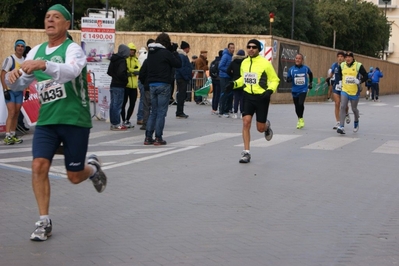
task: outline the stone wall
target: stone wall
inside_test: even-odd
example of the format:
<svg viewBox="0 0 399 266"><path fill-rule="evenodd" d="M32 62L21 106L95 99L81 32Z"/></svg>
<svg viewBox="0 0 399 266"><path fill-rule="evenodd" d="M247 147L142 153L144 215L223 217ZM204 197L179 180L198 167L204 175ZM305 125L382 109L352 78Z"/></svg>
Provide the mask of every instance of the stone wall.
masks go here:
<svg viewBox="0 0 399 266"><path fill-rule="evenodd" d="M273 42L295 45L299 46L300 51L305 57L305 64L309 66L314 74L314 78L319 82L326 77L328 69L336 59L336 54L337 50L334 49L267 35L241 35L219 34L169 33L173 42L179 43L183 40L189 43L192 48L188 56L198 55L201 50L207 50L209 63L213 60L220 50L225 48L229 42L235 43L236 51L240 49L246 50L246 44L249 39L256 38L260 40L264 40L267 46L273 46ZM368 72L370 66L379 67L383 72L384 76L381 80L380 85L380 95L395 94L399 94L399 64L392 63L374 58L358 55L354 50L356 60L363 63ZM24 39L28 45L32 47L47 40L44 30L24 29L12 29L0 28L0 39L3 43L0 47L0 60L13 53L14 43L16 39ZM126 44L130 42L134 43L138 49L144 46L149 38L156 38L158 33L152 32L117 32L115 48L122 43ZM278 103L291 102L291 93L278 93L272 96L272 101ZM326 91L322 92L313 92L308 95L307 101L324 101L327 97ZM278 68L280 52L277 48L277 53L271 62L277 71ZM75 42L80 43L80 31L69 31ZM361 95L365 95L365 90L363 90Z"/></svg>

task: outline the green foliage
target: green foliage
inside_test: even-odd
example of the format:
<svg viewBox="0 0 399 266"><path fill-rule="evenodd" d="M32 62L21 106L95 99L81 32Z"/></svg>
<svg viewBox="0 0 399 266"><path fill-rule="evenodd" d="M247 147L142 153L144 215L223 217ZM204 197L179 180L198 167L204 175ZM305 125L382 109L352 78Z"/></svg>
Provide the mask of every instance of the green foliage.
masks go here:
<svg viewBox="0 0 399 266"><path fill-rule="evenodd" d="M336 34L335 45L336 49L349 50L371 56L378 56L378 54L388 42L390 32L383 10L378 8L375 4L361 0L217 0L160 0L154 1L132 0L108 0L108 8L124 9L126 17L117 21L116 29L126 31L141 31L203 33L254 34L270 34L269 12L273 12L276 20L272 24L272 35L291 38L291 29L293 2L295 1L294 39L314 44L332 47L334 42L334 30ZM94 8L105 9L106 0L3 0L0 9L0 27L23 28L43 28L43 19L48 7L56 3L64 4L71 11L72 2L75 2L74 23L74 28L79 29L80 20L82 16L87 16L86 12L88 8Z"/></svg>
<svg viewBox="0 0 399 266"><path fill-rule="evenodd" d="M116 22L116 31L130 31L132 30L131 25L128 19L126 17L124 18L118 19Z"/></svg>
<svg viewBox="0 0 399 266"><path fill-rule="evenodd" d="M74 24L79 25L82 16L87 16L86 12L88 8L103 8L106 6L101 2L105 2L105 0L2 0L2 5L0 5L0 27L17 28L29 28L42 29L44 26L44 18L48 8L55 4L63 4L72 14L72 4L74 1ZM114 5L120 7L122 0L109 0L110 6Z"/></svg>

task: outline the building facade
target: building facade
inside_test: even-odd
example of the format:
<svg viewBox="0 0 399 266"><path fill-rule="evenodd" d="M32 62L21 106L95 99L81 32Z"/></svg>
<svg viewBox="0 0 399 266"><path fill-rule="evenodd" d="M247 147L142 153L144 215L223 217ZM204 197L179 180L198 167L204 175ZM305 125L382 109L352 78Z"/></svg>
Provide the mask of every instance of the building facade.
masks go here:
<svg viewBox="0 0 399 266"><path fill-rule="evenodd" d="M399 63L399 0L365 0L372 3L373 3L379 7L386 15L388 21L391 27L391 35L387 46L384 51L383 59L395 63Z"/></svg>

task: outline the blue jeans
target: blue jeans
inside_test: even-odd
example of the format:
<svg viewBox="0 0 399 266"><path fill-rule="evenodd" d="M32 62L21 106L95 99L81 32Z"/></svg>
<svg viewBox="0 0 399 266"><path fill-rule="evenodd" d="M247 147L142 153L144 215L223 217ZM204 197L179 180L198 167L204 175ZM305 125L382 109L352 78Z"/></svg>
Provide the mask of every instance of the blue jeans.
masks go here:
<svg viewBox="0 0 399 266"><path fill-rule="evenodd" d="M144 86L139 80L138 82L138 86L140 94L139 104L137 114L137 121L142 121L143 119L143 107L144 93Z"/></svg>
<svg viewBox="0 0 399 266"><path fill-rule="evenodd" d="M110 106L110 111L109 109L110 117L110 121L112 125L120 125L121 121L121 111L123 103L124 97L124 88L122 87L111 87L110 90L110 99L111 97Z"/></svg>
<svg viewBox="0 0 399 266"><path fill-rule="evenodd" d="M151 138L155 129L155 138L163 139L162 138L165 121L165 118L168 110L169 102L171 91L171 84L162 84L164 85L152 86L150 84L151 106L151 110L149 118L146 125L146 137Z"/></svg>

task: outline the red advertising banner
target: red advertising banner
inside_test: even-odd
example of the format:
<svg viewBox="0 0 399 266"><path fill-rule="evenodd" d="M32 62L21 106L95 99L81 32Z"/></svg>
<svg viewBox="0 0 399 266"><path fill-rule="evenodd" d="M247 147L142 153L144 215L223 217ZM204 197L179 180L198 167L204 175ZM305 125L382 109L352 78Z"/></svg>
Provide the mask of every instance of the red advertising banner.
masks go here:
<svg viewBox="0 0 399 266"><path fill-rule="evenodd" d="M38 119L39 112L40 106L39 96L36 89L36 80L29 85L30 92L30 96L28 100L23 101L21 111L24 115L25 119L29 126L35 126ZM0 95L0 132L6 132L6 126L5 126L8 113L7 110L3 94L2 92ZM0 83L1 90L2 88Z"/></svg>
<svg viewBox="0 0 399 266"><path fill-rule="evenodd" d="M36 80L29 85L30 94L29 99L23 102L21 110L29 126L35 126L38 119L40 106L39 96L38 93L36 89Z"/></svg>

